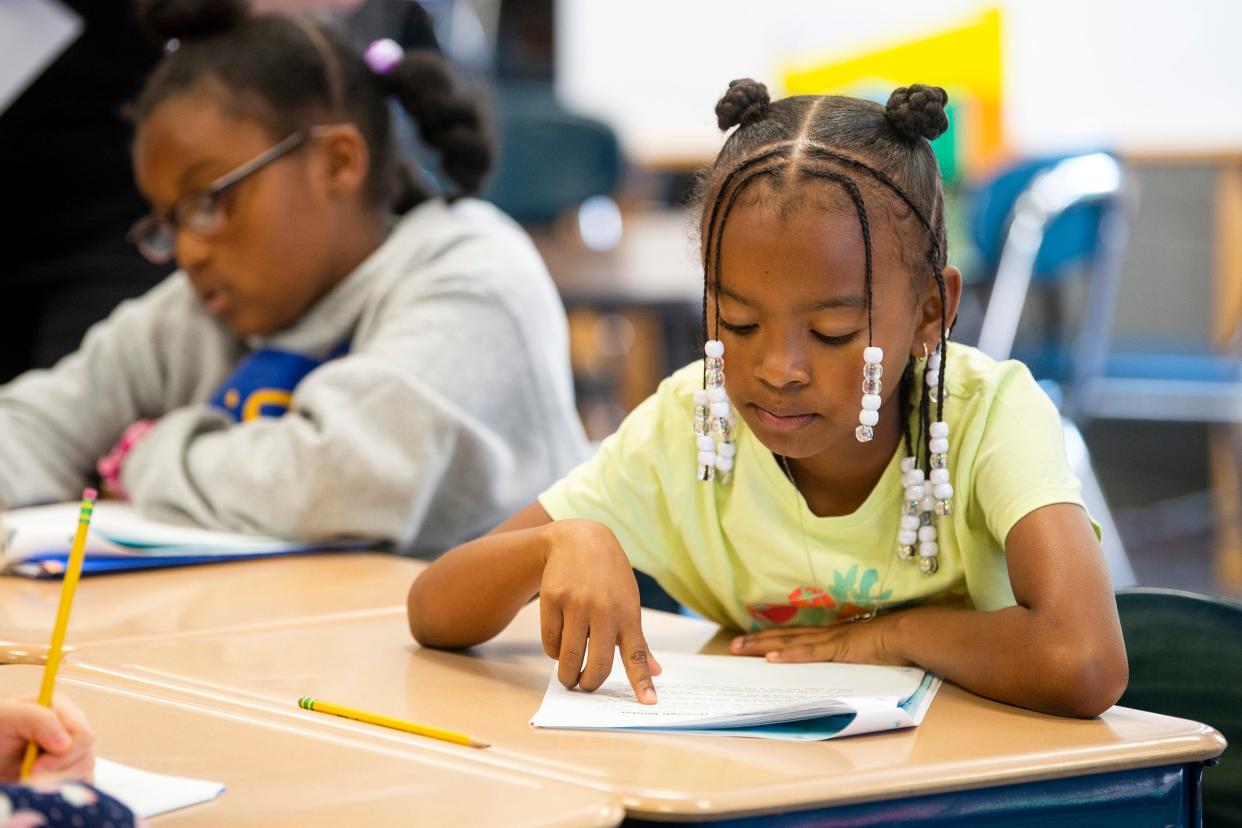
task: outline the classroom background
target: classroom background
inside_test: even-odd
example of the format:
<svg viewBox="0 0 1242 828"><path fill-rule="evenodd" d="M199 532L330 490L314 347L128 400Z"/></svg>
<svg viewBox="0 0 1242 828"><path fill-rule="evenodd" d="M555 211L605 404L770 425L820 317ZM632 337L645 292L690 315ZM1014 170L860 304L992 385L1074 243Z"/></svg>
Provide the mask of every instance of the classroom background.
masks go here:
<svg viewBox="0 0 1242 828"><path fill-rule="evenodd" d="M711 108L730 78L751 76L766 82L775 95L837 92L885 99L894 86L915 82L940 84L950 92L950 131L935 142L948 193L951 261L962 268L969 287L953 338L1025 360L1061 406L1078 473L1100 489L1091 507L1109 524L1137 584L1242 595L1242 492L1238 486L1242 444L1242 113L1235 85L1242 59L1229 33L1242 24L1242 8L1227 2L1160 3L1141 14L1119 0L1030 3L962 0L868 4L790 0L759 5L743 0L672 4L647 0L618 4L512 1L447 4L455 15L472 14L500 109L501 163L490 194L532 228L569 309L581 412L591 437L602 438L672 368L693 359L702 279L689 214L681 210L699 168L722 144Z"/></svg>
<svg viewBox="0 0 1242 828"><path fill-rule="evenodd" d="M885 99L894 87L919 81L948 89L950 129L934 143L945 178L951 262L962 269L968 287L952 338L1028 364L1062 412L1068 453L1103 533L1114 587L1157 586L1242 599L1242 110L1235 80L1242 76L1242 5L1222 0L1135 5L1115 0L896 0L879 4L803 0L603 3L590 0L253 0L256 7L296 8L338 20L360 46L380 37L440 49L489 104L500 157L484 194L528 228L568 310L578 410L590 438L601 440L674 369L698 357L702 278L690 199L698 171L721 147L712 107L732 78L762 79L774 95L838 93ZM96 579L80 600L74 642L90 647L66 677L70 692L99 715L101 742L116 759L199 776L238 775L224 805L274 819L289 807L302 775L337 762L341 790L359 790L396 811L411 777L427 784L429 821L497 818L489 802L545 807L601 824L621 819L621 807L592 788L544 789L498 774L557 769L576 743L537 744L519 710L541 697L548 664L537 642L537 606L505 636L470 654L412 650L400 597L422 561L361 553L355 561L288 558L278 569L207 567L161 590L132 590L123 575ZM77 68L98 67L80 108L57 106L56 140L44 148L58 162L8 170L4 188L25 208L0 231L9 260L0 270L0 382L72 351L86 326L165 275L140 261L123 236L145 207L131 188L119 101L91 94L137 85L159 56L126 17L131 0L65 0L87 23L57 15L62 0L0 0L0 66L21 61L4 14L39 7L61 43L18 75L0 74L0 157L15 157L8 141L36 123L21 96L63 52ZM1063 753L1031 751L1029 774L1072 764L1111 738L1127 750L1199 740L1189 761L1202 764L1221 751L1207 736L1120 717L1097 721L1080 746L1077 723L1052 723L952 690L924 744L959 745L960 753L922 754L876 798L907 796L910 779L956 785L952 768L997 766L1052 732ZM477 723L516 748L484 772L432 749L396 750L385 736L351 730L357 762L338 760L301 718L289 729L295 695L313 690L378 710L414 709L430 721ZM870 757L826 751L814 766L772 750L781 774L769 774L764 752L730 754L730 772L684 784L684 808L700 800L780 811L807 807L830 777L845 791L910 758L904 742ZM25 643L45 638L58 585L6 580L7 694L32 684L39 652ZM597 756L608 793L651 791L678 773L710 767L692 746L661 753L617 740ZM1145 639L1162 659L1175 646L1193 668L1217 658L1215 633L1158 631L1155 615ZM714 631L669 614L652 623L653 644L691 650L708 645ZM86 166L100 170L90 202L63 189ZM408 123L398 123L408 160L435 176ZM28 287L72 259L48 300ZM184 706L151 699L148 687L169 678ZM289 761L238 770L237 756L264 757L265 749ZM672 806L633 795L629 807L641 817ZM88 215L117 229L88 236L73 223ZM236 744L217 743L212 716L234 729ZM176 765L183 744L205 745L193 764ZM747 779L770 777L778 784L736 792ZM1223 713L1206 721L1224 730L1238 720ZM12 253L19 243L43 253L28 260ZM226 701L195 706L224 686ZM25 200L39 189L55 210ZM150 718L139 739L125 723ZM973 726L980 745L959 738ZM283 724L274 744L269 719Z"/></svg>
<svg viewBox="0 0 1242 828"><path fill-rule="evenodd" d="M1232 34L1242 25L1242 8L1222 0L1157 5L1140 15L1120 0L1026 4L1011 0L902 0L876 5L803 0L612 4L556 0L256 0L257 7L299 8L339 20L359 44L388 35L408 46L437 45L491 103L500 159L485 194L524 224L535 238L569 311L576 390L588 436L600 440L671 370L695 358L701 285L692 215L685 207L697 172L722 144L712 108L730 78L754 76L779 95L836 92L884 99L895 86L918 81L945 86L950 95L950 130L934 143L946 183L951 258L969 284L953 338L1026 362L1061 406L1074 467L1087 483L1117 586L1136 584L1242 595L1242 344L1242 111L1234 84L1242 65ZM144 206L131 195L95 195L93 214L116 214L115 230L88 244L60 235L71 264L10 261L0 381L71 351L87 325L163 276L129 249L122 234ZM108 74L140 78L157 57L133 25L121 25L127 2L96 4L75 60L107 63ZM92 140L121 141L116 132L60 130L53 152L71 150L97 169L98 189L123 187L127 157L92 158ZM6 240L27 247L49 227L43 217L9 224ZM55 269L69 275L50 301L25 289ZM30 125L20 103L0 115L0 137ZM71 177L41 170L24 191L57 191ZM0 92L5 108L31 78L15 77ZM411 160L430 169L409 129L404 132ZM81 108L83 120L115 116L100 106ZM75 209L71 199L59 206L71 230ZM108 62L124 47L129 63Z"/></svg>

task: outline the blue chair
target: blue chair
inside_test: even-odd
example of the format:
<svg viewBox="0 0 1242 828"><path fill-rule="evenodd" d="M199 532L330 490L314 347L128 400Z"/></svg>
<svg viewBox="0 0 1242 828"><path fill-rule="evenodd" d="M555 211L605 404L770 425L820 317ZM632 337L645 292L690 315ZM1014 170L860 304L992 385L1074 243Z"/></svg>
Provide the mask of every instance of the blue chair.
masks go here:
<svg viewBox="0 0 1242 828"><path fill-rule="evenodd" d="M979 338L980 349L992 354L1012 354L1019 319L1034 284L1048 284L1063 280L1071 273L1085 273L1089 280L1083 316L1068 349L1047 337L1034 350L1021 353L1037 376L1065 385L1065 412L1080 425L1093 418L1230 423L1242 422L1242 359L1209 353L1111 352L1112 325L1129 217L1135 203L1124 167L1109 153L1095 152L1029 161L1008 170L975 193L972 228L984 267L996 273Z"/></svg>
<svg viewBox="0 0 1242 828"><path fill-rule="evenodd" d="M1068 459L1083 485L1084 500L1103 531L1103 549L1114 587L1133 585L1135 578L1093 468L1087 448L1074 418L1077 402L1073 392L1084 372L1095 368L1101 346L1106 347L1130 203L1124 169L1114 157L1102 151L1026 162L1005 172L972 193L971 225L985 274L990 277L990 293L979 330L978 347L997 360L1022 357L1065 415L1063 425ZM1068 357L1064 352L1058 330L1046 332L1037 351L1015 354L1014 348L1020 320L1034 283L1050 285L1084 270L1089 273L1088 298L1082 326Z"/></svg>
<svg viewBox="0 0 1242 828"><path fill-rule="evenodd" d="M496 169L483 195L517 220L527 224L548 224L593 196L610 196L616 189L623 171L623 159L618 139L610 128L601 122L566 111L556 100L550 83L535 81L510 81L501 84L498 91L499 149Z"/></svg>

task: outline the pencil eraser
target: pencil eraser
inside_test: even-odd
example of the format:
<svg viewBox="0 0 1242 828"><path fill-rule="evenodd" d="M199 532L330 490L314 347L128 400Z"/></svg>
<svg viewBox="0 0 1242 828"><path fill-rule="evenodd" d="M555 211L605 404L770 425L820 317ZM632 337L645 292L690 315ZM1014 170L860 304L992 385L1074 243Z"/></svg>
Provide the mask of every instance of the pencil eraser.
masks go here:
<svg viewBox="0 0 1242 828"><path fill-rule="evenodd" d="M93 500L97 499L98 494L96 489L92 488L86 488L83 493L83 500Z"/></svg>

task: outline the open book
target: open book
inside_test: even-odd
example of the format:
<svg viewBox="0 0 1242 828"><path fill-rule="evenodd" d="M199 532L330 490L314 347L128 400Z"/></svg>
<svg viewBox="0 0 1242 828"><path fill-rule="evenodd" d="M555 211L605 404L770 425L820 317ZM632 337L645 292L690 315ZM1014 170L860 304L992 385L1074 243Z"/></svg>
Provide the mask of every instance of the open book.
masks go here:
<svg viewBox="0 0 1242 828"><path fill-rule="evenodd" d="M368 541L353 540L311 544L265 536L228 533L158 522L141 516L127 503L104 501L95 505L89 533L83 575L283 555L363 549L375 545ZM72 502L12 510L0 515L0 539L4 573L33 577L61 577L77 525L80 503Z"/></svg>
<svg viewBox="0 0 1242 828"><path fill-rule="evenodd" d="M659 700L654 706L638 703L618 657L606 682L594 694L562 687L554 669L543 701L530 724L548 728L638 730L796 740L816 740L918 726L940 685L940 679L918 668L830 663L776 664L754 657L661 653L656 656L665 672L653 679Z"/></svg>

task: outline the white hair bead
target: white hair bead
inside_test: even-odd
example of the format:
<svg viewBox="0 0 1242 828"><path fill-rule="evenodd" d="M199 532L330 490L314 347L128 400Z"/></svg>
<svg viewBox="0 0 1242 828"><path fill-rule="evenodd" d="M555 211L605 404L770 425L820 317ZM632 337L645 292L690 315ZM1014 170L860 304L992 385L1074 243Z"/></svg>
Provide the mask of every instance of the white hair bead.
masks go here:
<svg viewBox="0 0 1242 828"><path fill-rule="evenodd" d="M941 484L949 482L949 473L947 469L933 469L930 475L930 479L933 484Z"/></svg>
<svg viewBox="0 0 1242 828"><path fill-rule="evenodd" d="M864 349L863 356L864 362L868 364L878 364L883 362L883 349L877 346L869 346Z"/></svg>
<svg viewBox="0 0 1242 828"><path fill-rule="evenodd" d="M921 484L906 486L905 493L906 499L912 501L917 500L921 501L923 498L923 492Z"/></svg>
<svg viewBox="0 0 1242 828"><path fill-rule="evenodd" d="M696 474L700 481L709 482L715 479L724 486L731 481L732 456L736 450L731 443L733 431L733 413L724 385L724 346L721 341L713 339L704 343L704 388L694 390L694 429L698 462ZM717 467L721 473L715 474Z"/></svg>
<svg viewBox="0 0 1242 828"><path fill-rule="evenodd" d="M905 472L903 479L905 486L912 486L921 485L924 481L924 473L922 469L918 468L912 468Z"/></svg>
<svg viewBox="0 0 1242 828"><path fill-rule="evenodd" d="M903 472L908 472L916 467L916 458L908 456L901 459L901 468Z"/></svg>
<svg viewBox="0 0 1242 828"><path fill-rule="evenodd" d="M935 541L937 538L937 531L935 525L927 525L925 526L921 526L917 531L919 541L924 542Z"/></svg>
<svg viewBox="0 0 1242 828"><path fill-rule="evenodd" d="M874 427L878 424L879 418L879 412L875 410L862 409L859 414L859 421L861 424Z"/></svg>
<svg viewBox="0 0 1242 828"><path fill-rule="evenodd" d="M931 453L936 454L947 453L949 450L949 446L947 438L934 438L929 441L929 446Z"/></svg>
<svg viewBox="0 0 1242 828"><path fill-rule="evenodd" d="M918 530L920 523L920 518L916 515L901 515L901 529L910 530Z"/></svg>
<svg viewBox="0 0 1242 828"><path fill-rule="evenodd" d="M948 438L949 434L949 429L947 423L942 421L938 421L930 424L929 429L930 436L933 438Z"/></svg>
<svg viewBox="0 0 1242 828"><path fill-rule="evenodd" d="M865 410L878 411L880 408L882 400L878 394L864 394L861 403L861 407Z"/></svg>
<svg viewBox="0 0 1242 828"><path fill-rule="evenodd" d="M936 500L948 500L952 498L954 489L950 483L942 483L935 486L934 491L934 496Z"/></svg>
<svg viewBox="0 0 1242 828"><path fill-rule="evenodd" d="M919 552L920 556L929 558L934 557L938 554L938 543L933 541L919 543Z"/></svg>
<svg viewBox="0 0 1242 828"><path fill-rule="evenodd" d="M903 529L898 532L898 540L900 545L911 545L917 542L917 534L915 530Z"/></svg>

